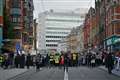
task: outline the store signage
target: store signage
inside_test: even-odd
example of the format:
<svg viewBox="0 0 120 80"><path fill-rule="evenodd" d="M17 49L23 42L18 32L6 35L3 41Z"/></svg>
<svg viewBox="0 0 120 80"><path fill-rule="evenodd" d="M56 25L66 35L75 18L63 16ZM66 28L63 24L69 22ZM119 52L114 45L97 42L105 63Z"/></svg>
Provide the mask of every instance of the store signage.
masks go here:
<svg viewBox="0 0 120 80"><path fill-rule="evenodd" d="M115 40L114 43L120 42L120 38L119 38Z"/></svg>
<svg viewBox="0 0 120 80"><path fill-rule="evenodd" d="M116 43L116 42L120 41L120 38L114 37L111 38L107 40L107 45L111 45Z"/></svg>

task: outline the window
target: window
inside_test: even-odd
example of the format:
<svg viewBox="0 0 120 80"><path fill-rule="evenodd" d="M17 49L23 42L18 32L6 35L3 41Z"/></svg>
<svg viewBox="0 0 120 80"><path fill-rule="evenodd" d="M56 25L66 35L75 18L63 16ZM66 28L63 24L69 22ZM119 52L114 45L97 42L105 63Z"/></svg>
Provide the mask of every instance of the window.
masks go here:
<svg viewBox="0 0 120 80"><path fill-rule="evenodd" d="M12 17L12 22L16 23L20 23L20 21L21 21L19 17Z"/></svg>
<svg viewBox="0 0 120 80"><path fill-rule="evenodd" d="M49 31L45 33L56 34L68 34L70 32L52 32Z"/></svg>
<svg viewBox="0 0 120 80"><path fill-rule="evenodd" d="M46 36L46 38L65 38L67 36Z"/></svg>
<svg viewBox="0 0 120 80"><path fill-rule="evenodd" d="M57 44L46 44L47 47L57 47Z"/></svg>
<svg viewBox="0 0 120 80"><path fill-rule="evenodd" d="M46 42L60 42L60 40L46 40Z"/></svg>
<svg viewBox="0 0 120 80"><path fill-rule="evenodd" d="M12 7L20 8L20 0L13 0L12 3Z"/></svg>

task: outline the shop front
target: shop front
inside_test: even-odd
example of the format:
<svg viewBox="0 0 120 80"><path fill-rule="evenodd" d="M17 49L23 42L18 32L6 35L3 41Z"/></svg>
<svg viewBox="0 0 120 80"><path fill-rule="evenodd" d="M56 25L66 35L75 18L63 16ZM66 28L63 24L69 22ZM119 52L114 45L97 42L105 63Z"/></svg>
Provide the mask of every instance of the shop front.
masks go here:
<svg viewBox="0 0 120 80"><path fill-rule="evenodd" d="M105 40L105 46L108 51L113 52L120 51L120 36L115 36L115 35L111 37L110 37Z"/></svg>

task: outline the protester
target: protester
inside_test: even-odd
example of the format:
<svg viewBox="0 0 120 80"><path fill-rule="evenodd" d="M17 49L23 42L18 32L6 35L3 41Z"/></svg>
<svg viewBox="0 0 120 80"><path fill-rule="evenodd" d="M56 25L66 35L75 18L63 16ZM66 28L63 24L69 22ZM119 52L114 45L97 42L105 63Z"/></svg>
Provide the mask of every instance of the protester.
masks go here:
<svg viewBox="0 0 120 80"><path fill-rule="evenodd" d="M113 73L111 72L113 68L114 64L114 62L112 54L113 53L109 53L107 57L106 58L107 65L108 71L109 74Z"/></svg>
<svg viewBox="0 0 120 80"><path fill-rule="evenodd" d="M4 56L2 55L0 55L0 66L3 67L4 61Z"/></svg>
<svg viewBox="0 0 120 80"><path fill-rule="evenodd" d="M9 58L8 53L5 53L4 56L5 56L4 65L4 69L7 69L9 65Z"/></svg>
<svg viewBox="0 0 120 80"><path fill-rule="evenodd" d="M78 61L77 55L78 54L74 53L72 55L72 60L73 66L77 66L77 59Z"/></svg>
<svg viewBox="0 0 120 80"><path fill-rule="evenodd" d="M45 65L48 66L49 64L49 55L47 54L45 58Z"/></svg>
<svg viewBox="0 0 120 80"><path fill-rule="evenodd" d="M28 54L26 58L26 65L28 70L29 68L30 67L32 63L32 59L30 54Z"/></svg>
<svg viewBox="0 0 120 80"><path fill-rule="evenodd" d="M65 55L61 54L60 59L60 67L63 67L64 65L64 56Z"/></svg>
<svg viewBox="0 0 120 80"><path fill-rule="evenodd" d="M20 59L20 68L24 68L25 66L25 55L23 54L21 54Z"/></svg>
<svg viewBox="0 0 120 80"><path fill-rule="evenodd" d="M91 67L95 67L96 63L95 62L96 59L95 54L92 54L91 59Z"/></svg>
<svg viewBox="0 0 120 80"><path fill-rule="evenodd" d="M50 59L50 66L51 68L54 64L54 55L52 54L51 53L49 57L50 57L49 61Z"/></svg>
<svg viewBox="0 0 120 80"><path fill-rule="evenodd" d="M60 57L59 53L56 53L54 57L55 66L59 66Z"/></svg>
<svg viewBox="0 0 120 80"><path fill-rule="evenodd" d="M19 68L20 64L20 55L18 53L15 57L14 62L16 68Z"/></svg>
<svg viewBox="0 0 120 80"><path fill-rule="evenodd" d="M68 53L65 53L64 56L64 71L66 69L68 72L69 60Z"/></svg>
<svg viewBox="0 0 120 80"><path fill-rule="evenodd" d="M42 58L41 54L37 54L36 57L36 71L40 71L39 70L42 64Z"/></svg>

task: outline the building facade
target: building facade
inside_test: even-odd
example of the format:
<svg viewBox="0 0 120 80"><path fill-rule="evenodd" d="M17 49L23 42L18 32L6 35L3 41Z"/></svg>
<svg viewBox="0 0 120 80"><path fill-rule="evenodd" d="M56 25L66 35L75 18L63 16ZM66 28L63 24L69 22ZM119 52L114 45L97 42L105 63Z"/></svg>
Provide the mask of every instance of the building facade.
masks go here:
<svg viewBox="0 0 120 80"><path fill-rule="evenodd" d="M33 12L34 8L33 5L33 1L31 0L3 0L5 1L4 10L4 26L5 24L4 31L4 47L2 47L8 51L12 51L15 52L19 50L26 50L26 48L27 46L29 50L32 47L29 45L33 44L33 41L31 41L31 34L33 37L32 33L33 35L33 25L32 27L33 19Z"/></svg>
<svg viewBox="0 0 120 80"><path fill-rule="evenodd" d="M70 51L72 53L78 53L83 52L84 48L84 36L83 25L79 26L75 28L72 29L70 34L68 35L66 40L68 41L66 41L67 45L67 51Z"/></svg>
<svg viewBox="0 0 120 80"><path fill-rule="evenodd" d="M120 51L120 45L119 47L120 37L120 0L95 0L95 10L94 8L90 8L87 15L86 16L84 23L84 46L87 50L89 47L94 48L98 48L99 50L103 49L101 50L105 49L112 52L116 52Z"/></svg>
<svg viewBox="0 0 120 80"><path fill-rule="evenodd" d="M34 31L34 26L33 13L34 8L33 1L34 0L25 0L24 3L23 11L24 23L24 29L22 33L22 43L23 45L22 46L24 50L28 51L33 49L34 39L34 33L33 29Z"/></svg>
<svg viewBox="0 0 120 80"><path fill-rule="evenodd" d="M84 17L80 17L82 16L80 14L72 13L59 12L55 12L51 10L50 12L46 12L39 14L39 21L38 25L39 29L37 29L39 33L38 34L38 49L41 50L54 50L56 51L58 46L58 42L62 39L66 38L66 37L70 32L73 27L78 26L83 23Z"/></svg>
<svg viewBox="0 0 120 80"><path fill-rule="evenodd" d="M68 47L67 43L67 39L65 39L67 38L63 39L59 42L58 43L57 51L60 53L63 52L67 52Z"/></svg>
<svg viewBox="0 0 120 80"><path fill-rule="evenodd" d="M0 54L1 52L2 45L3 35L3 0L0 0Z"/></svg>
<svg viewBox="0 0 120 80"><path fill-rule="evenodd" d="M120 0L109 0L111 1L106 1L106 28L105 26L106 33L106 37L105 41L107 50L109 50L113 52L120 51L120 45L119 47L120 41Z"/></svg>

